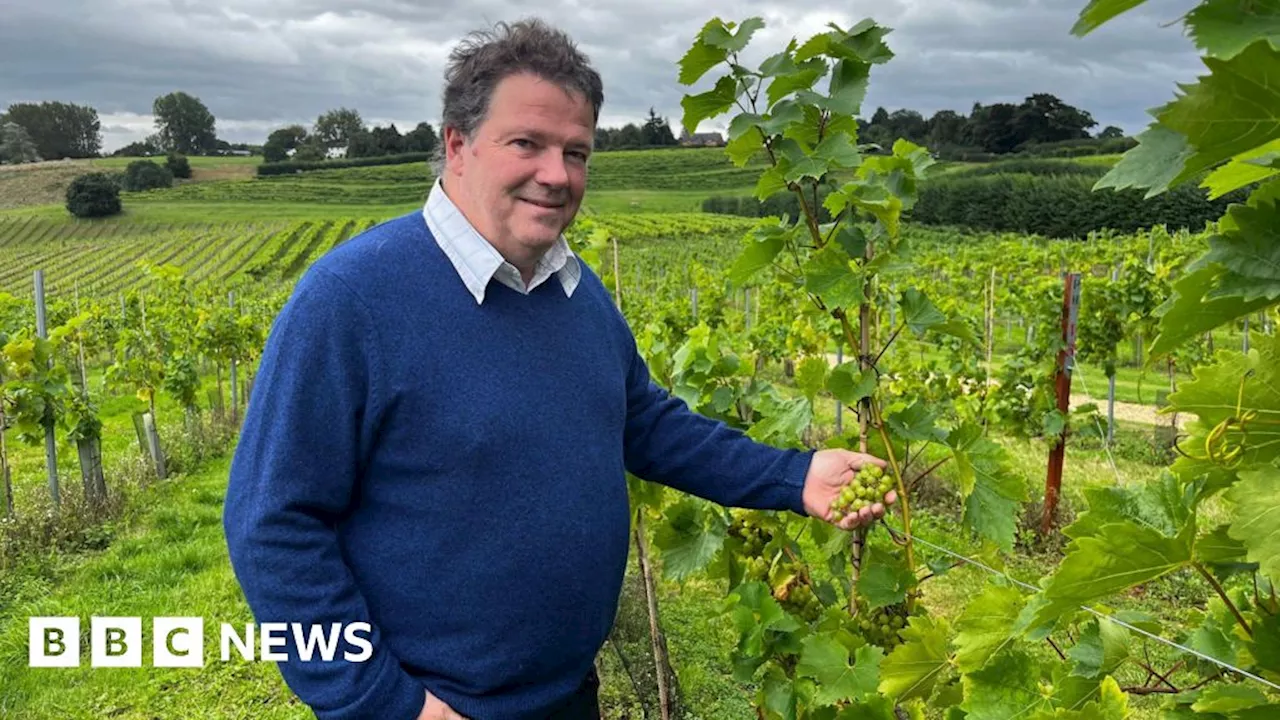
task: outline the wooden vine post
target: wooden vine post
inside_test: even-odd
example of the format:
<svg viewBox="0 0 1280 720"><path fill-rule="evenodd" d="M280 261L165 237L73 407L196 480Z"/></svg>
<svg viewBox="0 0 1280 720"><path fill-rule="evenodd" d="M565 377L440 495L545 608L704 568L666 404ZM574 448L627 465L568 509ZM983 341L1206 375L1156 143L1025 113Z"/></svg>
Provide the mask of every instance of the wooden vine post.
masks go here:
<svg viewBox="0 0 1280 720"><path fill-rule="evenodd" d="M1063 344L1058 354L1055 386L1058 411L1064 418L1061 434L1049 454L1044 502L1040 530L1042 535L1048 535L1053 528L1057 514L1057 508L1060 496L1067 435L1067 424L1064 420L1068 415L1072 365L1074 361L1082 276L1078 273L1066 273L1064 280L1063 310L1061 323Z"/></svg>

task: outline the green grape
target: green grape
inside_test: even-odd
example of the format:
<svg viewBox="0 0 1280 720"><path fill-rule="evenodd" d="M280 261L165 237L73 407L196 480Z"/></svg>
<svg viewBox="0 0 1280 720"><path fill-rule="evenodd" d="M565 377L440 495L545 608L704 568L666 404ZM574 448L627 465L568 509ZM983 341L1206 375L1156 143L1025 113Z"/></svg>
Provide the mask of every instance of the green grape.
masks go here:
<svg viewBox="0 0 1280 720"><path fill-rule="evenodd" d="M861 508L881 501L893 486L892 477L884 473L883 469L876 465L870 464L862 467L851 482L842 488L831 506L833 521L838 522L858 512Z"/></svg>

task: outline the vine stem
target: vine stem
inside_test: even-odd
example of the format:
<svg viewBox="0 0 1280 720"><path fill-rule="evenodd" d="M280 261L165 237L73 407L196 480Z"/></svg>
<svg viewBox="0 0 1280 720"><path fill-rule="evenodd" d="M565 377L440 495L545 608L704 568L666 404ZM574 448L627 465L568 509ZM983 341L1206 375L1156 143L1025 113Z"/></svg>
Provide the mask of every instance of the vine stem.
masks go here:
<svg viewBox="0 0 1280 720"><path fill-rule="evenodd" d="M1208 581L1218 595L1230 610L1240 625L1251 638L1254 635L1250 626L1235 605L1226 594L1222 586L1202 564L1197 562L1193 564L1197 571Z"/></svg>
<svg viewBox="0 0 1280 720"><path fill-rule="evenodd" d="M903 477L897 463L892 444L884 427L884 423L877 405L873 400L870 404L873 416L873 420L885 446L888 459L896 480L899 505L903 521L903 529L906 539L905 547L907 558L908 569L914 574L916 570L913 548L914 544L911 528L909 500L907 494ZM908 612L914 609L913 597L909 596L907 601L909 605Z"/></svg>

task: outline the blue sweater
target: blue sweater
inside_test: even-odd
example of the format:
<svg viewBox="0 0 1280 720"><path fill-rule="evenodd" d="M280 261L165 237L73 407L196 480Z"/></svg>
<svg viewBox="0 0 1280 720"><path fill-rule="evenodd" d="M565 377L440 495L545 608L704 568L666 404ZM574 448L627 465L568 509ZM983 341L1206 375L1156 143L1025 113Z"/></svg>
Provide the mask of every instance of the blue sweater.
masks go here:
<svg viewBox="0 0 1280 720"><path fill-rule="evenodd" d="M801 491L812 453L771 448L691 411L652 382L627 325L599 280L587 267L571 298L554 277L525 296L493 281L479 306L429 233L420 212L375 227L329 253L307 271L275 322L267 341L231 470L223 521L234 570L257 622L372 624L373 657L364 662L344 662L341 647L334 661L299 662L292 639L279 669L290 688L324 720L413 720L423 705L425 688L473 720L533 720L562 705L584 679L613 624L629 547L629 507L624 471L729 506L790 510L804 516Z"/></svg>

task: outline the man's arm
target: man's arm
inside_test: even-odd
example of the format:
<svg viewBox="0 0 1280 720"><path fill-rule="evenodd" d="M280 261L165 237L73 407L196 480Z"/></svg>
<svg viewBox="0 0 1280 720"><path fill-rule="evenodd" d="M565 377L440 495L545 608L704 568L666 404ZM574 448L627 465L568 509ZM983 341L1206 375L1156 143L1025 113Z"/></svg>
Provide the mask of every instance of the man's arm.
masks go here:
<svg viewBox="0 0 1280 720"><path fill-rule="evenodd" d="M328 631L332 623L370 622L373 654L366 662L345 662L342 644L332 661L299 662L289 631L288 660L278 666L288 685L322 720L415 719L423 708L426 689L402 669L397 659L383 646L378 628L372 624L365 601L341 555L334 527L350 505L354 487L372 443L385 399L376 333L367 309L342 280L320 268L313 268L299 282L292 297L274 323L263 354L232 466L223 519L232 566L257 622L301 623L305 634L313 624Z"/></svg>
<svg viewBox="0 0 1280 720"><path fill-rule="evenodd" d="M807 518L802 493L814 451L775 448L755 441L724 423L693 412L681 399L672 396L652 381L646 363L634 350L627 382L627 418L625 432L625 463L628 471L636 475L727 506L763 509L788 509Z"/></svg>

